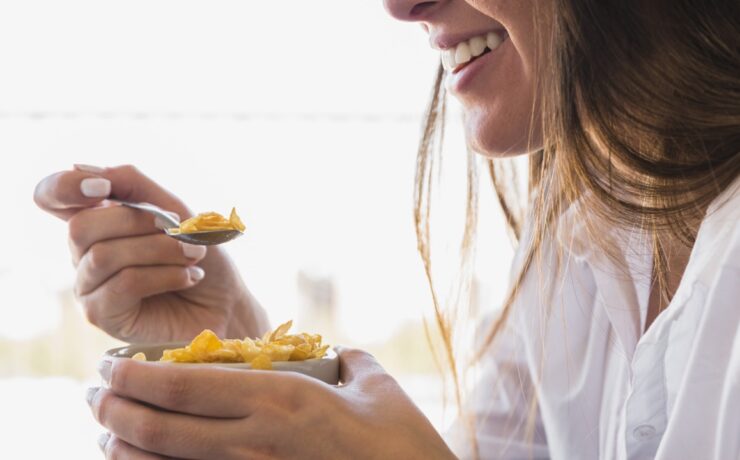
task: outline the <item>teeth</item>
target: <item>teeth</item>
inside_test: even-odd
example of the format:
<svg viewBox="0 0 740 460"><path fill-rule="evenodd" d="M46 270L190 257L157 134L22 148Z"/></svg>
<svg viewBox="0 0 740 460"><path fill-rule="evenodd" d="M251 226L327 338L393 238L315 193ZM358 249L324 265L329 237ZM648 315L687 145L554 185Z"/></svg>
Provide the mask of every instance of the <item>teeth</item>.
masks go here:
<svg viewBox="0 0 740 460"><path fill-rule="evenodd" d="M484 52L487 45L486 39L480 37L475 37L469 40L469 46L472 56L480 56Z"/></svg>
<svg viewBox="0 0 740 460"><path fill-rule="evenodd" d="M497 48L500 44L501 42L501 38L496 34L497 33L489 32L486 37L486 43L488 47L492 50Z"/></svg>
<svg viewBox="0 0 740 460"><path fill-rule="evenodd" d="M442 62L443 66L446 70L450 70L455 68L456 64L454 48L451 53L450 50L446 50L441 53Z"/></svg>
<svg viewBox="0 0 740 460"><path fill-rule="evenodd" d="M468 62L472 59L481 55L488 49L493 51L500 45L502 41L499 35L494 32L490 32L485 35L477 36L463 42L459 43L456 47L441 51L441 56L443 65L446 70L451 71L463 64Z"/></svg>
<svg viewBox="0 0 740 460"><path fill-rule="evenodd" d="M471 55L470 48L466 42L462 42L456 47L455 54L455 60L458 65L461 64L466 63L471 60Z"/></svg>

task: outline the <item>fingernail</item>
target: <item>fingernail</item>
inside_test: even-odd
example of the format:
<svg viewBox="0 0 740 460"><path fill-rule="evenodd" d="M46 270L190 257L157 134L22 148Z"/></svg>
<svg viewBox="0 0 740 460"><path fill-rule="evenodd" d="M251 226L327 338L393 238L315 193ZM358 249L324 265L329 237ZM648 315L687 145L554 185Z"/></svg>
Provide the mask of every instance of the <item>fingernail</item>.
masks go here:
<svg viewBox="0 0 740 460"><path fill-rule="evenodd" d="M100 174L104 172L106 170L103 168L91 165L83 164L74 164L74 169L80 171L87 172L95 174Z"/></svg>
<svg viewBox="0 0 740 460"><path fill-rule="evenodd" d="M98 446L100 447L101 451L105 452L105 449L109 439L110 439L110 433L105 433L101 434L98 438L97 443L98 441Z"/></svg>
<svg viewBox="0 0 740 460"><path fill-rule="evenodd" d="M201 268L197 266L191 266L193 267L188 267L188 270L189 276L192 282L196 282L199 281L204 278L205 274L204 270Z"/></svg>
<svg viewBox="0 0 740 460"><path fill-rule="evenodd" d="M101 198L109 196L111 191L111 183L109 180L102 178L86 178L81 181L80 188L83 195L92 198Z"/></svg>
<svg viewBox="0 0 740 460"><path fill-rule="evenodd" d="M98 367L98 371L102 379L106 384L110 383L111 372L112 368L112 361L108 359L104 359L99 362Z"/></svg>
<svg viewBox="0 0 740 460"><path fill-rule="evenodd" d="M86 396L86 400L89 406L91 406L93 398L100 388L101 387L91 387L87 389Z"/></svg>
<svg viewBox="0 0 740 460"><path fill-rule="evenodd" d="M182 242L180 242L181 247L184 254L186 258L193 259L199 259L205 256L207 250L205 246L199 245L194 245Z"/></svg>
<svg viewBox="0 0 740 460"><path fill-rule="evenodd" d="M154 223L155 227L161 230L164 230L168 228L172 228L173 224L158 217L155 217L155 219ZM173 212L165 212L172 217L178 222L180 221L180 218L178 214Z"/></svg>

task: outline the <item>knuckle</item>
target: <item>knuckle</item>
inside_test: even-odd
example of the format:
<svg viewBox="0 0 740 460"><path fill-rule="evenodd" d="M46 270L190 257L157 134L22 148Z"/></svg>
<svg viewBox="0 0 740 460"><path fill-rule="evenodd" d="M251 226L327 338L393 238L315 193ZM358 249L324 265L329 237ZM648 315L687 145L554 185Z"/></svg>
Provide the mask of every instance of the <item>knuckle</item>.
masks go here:
<svg viewBox="0 0 740 460"><path fill-rule="evenodd" d="M78 249L82 248L86 245L86 240L89 230L87 224L84 220L84 212L80 212L69 219L68 224L68 236L71 246Z"/></svg>
<svg viewBox="0 0 740 460"><path fill-rule="evenodd" d="M93 400L92 406L95 417L100 424L106 427L109 419L111 402L111 397L110 392L104 389L99 389Z"/></svg>
<svg viewBox="0 0 740 460"><path fill-rule="evenodd" d="M130 360L122 359L124 360L116 360L111 364L109 385L112 391L119 394L127 395L130 370Z"/></svg>
<svg viewBox="0 0 740 460"><path fill-rule="evenodd" d="M165 378L162 388L162 402L166 407L177 408L185 408L189 406L192 401L192 395L191 386L188 381L175 373L174 373Z"/></svg>
<svg viewBox="0 0 740 460"><path fill-rule="evenodd" d="M362 377L362 384L367 387L372 388L386 388L396 386L397 384L396 380L389 374L385 372L370 372Z"/></svg>
<svg viewBox="0 0 740 460"><path fill-rule="evenodd" d="M322 404L304 404L298 409L293 411L294 423L298 426L304 427L313 426L320 426L324 424L327 419L331 417L331 414L327 413L327 407Z"/></svg>
<svg viewBox="0 0 740 460"><path fill-rule="evenodd" d="M108 246L102 242L98 242L91 245L84 257L87 257L89 269L94 272L99 271L106 271L110 269L115 259Z"/></svg>
<svg viewBox="0 0 740 460"><path fill-rule="evenodd" d="M303 381L294 386L285 385L282 392L276 392L273 404L273 410L283 412L301 414L307 411L311 411L315 409L314 399L318 399L325 400L324 395L321 388L315 387L312 381L305 379L304 383ZM302 375L296 374L302 377Z"/></svg>
<svg viewBox="0 0 740 460"><path fill-rule="evenodd" d="M87 321L91 324L95 326L100 326L100 318L99 314L98 309L94 307L91 303L83 297L81 300L83 313Z"/></svg>
<svg viewBox="0 0 740 460"><path fill-rule="evenodd" d="M373 355L366 351L361 349L353 348L348 348L343 351L343 355L350 359L361 360L365 360L374 359Z"/></svg>
<svg viewBox="0 0 740 460"><path fill-rule="evenodd" d="M278 403L271 399L262 398L262 399L252 402L249 407L249 411L257 418L265 420L279 420L286 411L280 407Z"/></svg>
<svg viewBox="0 0 740 460"><path fill-rule="evenodd" d="M93 300L91 295L87 294L81 294L78 287L75 285L74 292L75 298L80 305L85 318L91 325L100 326L100 311L97 303Z"/></svg>
<svg viewBox="0 0 740 460"><path fill-rule="evenodd" d="M132 430L132 437L135 444L147 450L154 450L162 445L165 440L166 435L164 430L160 424L150 415L146 415L141 417L133 427Z"/></svg>
<svg viewBox="0 0 740 460"><path fill-rule="evenodd" d="M119 439L112 437L108 442L105 447L104 453L107 460L117 460L125 458L125 447Z"/></svg>
<svg viewBox="0 0 740 460"><path fill-rule="evenodd" d="M139 169L135 166L131 164L124 164L113 169L116 169L121 173L124 175L141 175L141 173Z"/></svg>

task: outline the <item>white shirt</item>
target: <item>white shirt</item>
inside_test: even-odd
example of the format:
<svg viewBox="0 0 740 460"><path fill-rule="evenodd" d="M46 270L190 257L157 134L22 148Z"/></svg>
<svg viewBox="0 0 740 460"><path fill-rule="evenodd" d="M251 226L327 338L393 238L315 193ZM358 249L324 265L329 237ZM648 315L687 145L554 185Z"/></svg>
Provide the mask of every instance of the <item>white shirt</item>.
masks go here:
<svg viewBox="0 0 740 460"><path fill-rule="evenodd" d="M563 216L559 241L544 246L541 267L530 270L514 307L511 325L483 358L480 379L470 398L470 410L476 417L476 434L481 458L621 459L663 459L740 460L740 179L709 206L680 284L668 308L662 312L644 334L652 263L650 245L638 235L606 229L603 236L620 238L624 264L615 264L586 239L585 230ZM472 458L471 443L459 421L448 434L451 446L461 458ZM558 245L565 253L560 277L552 278Z"/></svg>

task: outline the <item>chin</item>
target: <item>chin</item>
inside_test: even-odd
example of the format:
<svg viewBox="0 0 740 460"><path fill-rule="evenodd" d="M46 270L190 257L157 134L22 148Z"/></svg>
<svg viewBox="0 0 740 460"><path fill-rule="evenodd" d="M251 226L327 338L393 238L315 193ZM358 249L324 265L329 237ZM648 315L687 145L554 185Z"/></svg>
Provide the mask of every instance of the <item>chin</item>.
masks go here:
<svg viewBox="0 0 740 460"><path fill-rule="evenodd" d="M489 112L480 110L467 112L465 116L465 130L468 147L475 152L489 158L503 158L533 153L542 148L541 129L538 125L531 133L529 120L517 120L518 117L497 116Z"/></svg>

